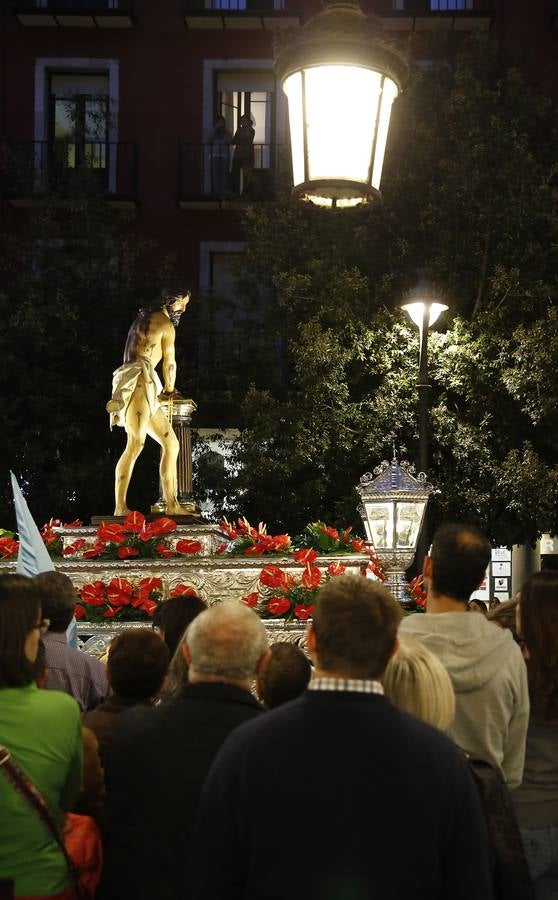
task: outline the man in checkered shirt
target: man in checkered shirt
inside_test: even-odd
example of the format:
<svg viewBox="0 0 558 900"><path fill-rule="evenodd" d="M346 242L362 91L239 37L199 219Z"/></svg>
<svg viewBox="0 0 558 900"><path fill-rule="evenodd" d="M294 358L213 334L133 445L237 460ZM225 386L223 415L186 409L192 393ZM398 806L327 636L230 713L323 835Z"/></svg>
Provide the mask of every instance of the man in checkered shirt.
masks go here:
<svg viewBox="0 0 558 900"><path fill-rule="evenodd" d="M401 609L384 586L359 576L341 576L331 580L319 593L306 641L317 671L308 691L299 698L233 731L217 756L204 789L191 848L188 900L360 900L490 900L492 894L486 830L478 796L461 753L444 734L393 706L383 694L381 679L390 655L396 651Z"/></svg>

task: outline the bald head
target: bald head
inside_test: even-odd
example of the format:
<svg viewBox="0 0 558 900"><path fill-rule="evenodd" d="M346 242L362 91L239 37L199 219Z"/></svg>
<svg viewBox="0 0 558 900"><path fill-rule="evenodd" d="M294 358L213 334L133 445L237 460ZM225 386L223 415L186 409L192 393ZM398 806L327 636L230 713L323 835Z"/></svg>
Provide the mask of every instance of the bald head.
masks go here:
<svg viewBox="0 0 558 900"><path fill-rule="evenodd" d="M471 595L481 584L491 557L491 545L479 530L473 526L453 524L441 526L434 535L431 553L431 570L430 575L431 589L436 595L467 603Z"/></svg>
<svg viewBox="0 0 558 900"><path fill-rule="evenodd" d="M258 615L244 604L230 601L215 604L196 618L188 628L186 639L189 657L189 681L203 681L206 677L230 681L245 682L255 678L259 663L268 650L268 642L266 630Z"/></svg>

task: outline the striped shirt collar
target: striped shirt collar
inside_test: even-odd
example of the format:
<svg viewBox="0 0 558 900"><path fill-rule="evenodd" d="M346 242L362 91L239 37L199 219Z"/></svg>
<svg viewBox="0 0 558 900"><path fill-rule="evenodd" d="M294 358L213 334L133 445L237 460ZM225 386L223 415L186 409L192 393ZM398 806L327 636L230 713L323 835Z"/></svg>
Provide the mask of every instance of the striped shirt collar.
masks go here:
<svg viewBox="0 0 558 900"><path fill-rule="evenodd" d="M313 679L309 686L308 690L323 691L352 692L384 695L384 691L381 683L375 680L368 679L342 678L322 676Z"/></svg>

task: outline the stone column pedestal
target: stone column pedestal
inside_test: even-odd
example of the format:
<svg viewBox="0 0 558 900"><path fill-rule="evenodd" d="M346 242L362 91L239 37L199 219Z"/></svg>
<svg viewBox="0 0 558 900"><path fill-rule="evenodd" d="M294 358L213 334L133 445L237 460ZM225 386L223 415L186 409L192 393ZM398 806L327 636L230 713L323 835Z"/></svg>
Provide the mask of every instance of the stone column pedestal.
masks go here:
<svg viewBox="0 0 558 900"><path fill-rule="evenodd" d="M179 452L177 464L177 498L185 513L199 514L193 495L192 466L192 447L191 426L192 416L198 407L192 399L184 398L179 392L175 392L170 402L173 406L169 417L169 400L161 400L161 407L169 419L179 442ZM165 506L161 484L160 483L158 501L151 506L151 512L165 513Z"/></svg>

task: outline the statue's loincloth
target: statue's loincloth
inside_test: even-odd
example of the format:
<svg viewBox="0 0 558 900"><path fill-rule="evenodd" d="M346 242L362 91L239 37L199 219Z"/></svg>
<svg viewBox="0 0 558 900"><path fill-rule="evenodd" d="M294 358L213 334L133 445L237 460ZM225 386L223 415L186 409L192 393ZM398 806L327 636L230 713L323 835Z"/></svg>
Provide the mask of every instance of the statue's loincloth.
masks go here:
<svg viewBox="0 0 558 900"><path fill-rule="evenodd" d="M124 364L113 372L112 396L106 407L110 415L110 429L115 425L125 427L127 410L132 397L136 389L141 386L145 391L145 395L152 417L160 407L158 397L162 390L162 385L158 375L150 361L140 356L136 361Z"/></svg>

